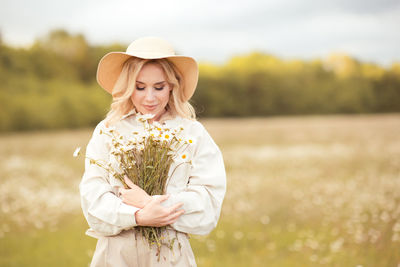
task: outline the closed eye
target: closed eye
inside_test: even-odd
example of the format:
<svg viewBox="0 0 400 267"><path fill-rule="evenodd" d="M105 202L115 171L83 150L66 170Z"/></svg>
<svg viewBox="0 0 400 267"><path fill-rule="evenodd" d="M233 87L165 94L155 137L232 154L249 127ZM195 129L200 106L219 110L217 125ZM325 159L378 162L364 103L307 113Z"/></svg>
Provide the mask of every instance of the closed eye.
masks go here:
<svg viewBox="0 0 400 267"><path fill-rule="evenodd" d="M144 87L138 87L137 85L136 89L139 90L144 90L146 88Z"/></svg>
<svg viewBox="0 0 400 267"><path fill-rule="evenodd" d="M163 90L164 88L164 86L160 87L153 87L157 90Z"/></svg>

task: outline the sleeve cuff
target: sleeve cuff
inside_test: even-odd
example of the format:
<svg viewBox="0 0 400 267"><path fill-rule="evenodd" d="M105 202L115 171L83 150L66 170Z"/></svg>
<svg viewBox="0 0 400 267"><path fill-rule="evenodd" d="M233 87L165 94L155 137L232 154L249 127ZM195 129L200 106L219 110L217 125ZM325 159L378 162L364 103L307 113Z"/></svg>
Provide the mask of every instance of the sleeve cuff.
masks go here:
<svg viewBox="0 0 400 267"><path fill-rule="evenodd" d="M134 207L121 202L119 213L120 215L120 221L122 226L126 228L129 228L137 225L135 217L135 213L141 208Z"/></svg>

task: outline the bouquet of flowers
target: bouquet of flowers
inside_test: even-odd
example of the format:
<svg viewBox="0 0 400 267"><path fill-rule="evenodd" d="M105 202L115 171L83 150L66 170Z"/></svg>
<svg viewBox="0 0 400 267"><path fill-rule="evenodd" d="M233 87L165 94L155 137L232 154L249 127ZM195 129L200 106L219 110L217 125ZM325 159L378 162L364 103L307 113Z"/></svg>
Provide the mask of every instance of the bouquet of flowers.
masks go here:
<svg viewBox="0 0 400 267"><path fill-rule="evenodd" d="M150 114L142 115L136 113L136 119L143 128L143 131L134 131L129 137L121 135L112 127L107 129L107 131L100 131L100 134L104 134L109 136L111 141L111 153L117 161L117 167L113 167L111 163L105 163L98 160L89 158L91 164L95 164L103 168L112 174L117 179L122 182L125 188L129 188L124 179L125 177L129 179L136 185L143 189L148 195L162 195L166 193L166 188L171 165L178 155L184 160L174 168L171 174L171 176L179 165L184 164L191 164L187 157L183 152L192 142L192 139L185 139L183 135L184 127L170 128L156 122L148 122L155 116ZM166 242L162 234L166 227L135 226L135 230L142 234L148 240L149 245L156 244L158 255L163 244L172 249L175 238ZM73 155L80 154L78 148Z"/></svg>

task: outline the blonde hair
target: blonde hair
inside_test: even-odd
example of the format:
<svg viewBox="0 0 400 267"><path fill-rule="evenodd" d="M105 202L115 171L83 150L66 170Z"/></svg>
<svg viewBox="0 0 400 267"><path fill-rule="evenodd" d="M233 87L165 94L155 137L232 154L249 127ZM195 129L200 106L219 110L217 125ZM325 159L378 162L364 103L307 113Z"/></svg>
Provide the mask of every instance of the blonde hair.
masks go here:
<svg viewBox="0 0 400 267"><path fill-rule="evenodd" d="M121 72L112 90L112 95L113 101L110 109L106 116L105 121L106 126L108 127L118 121L126 114L134 108L135 108L131 99L131 96L136 88L136 79L140 71L145 64L157 64L163 68L167 81L172 88L166 108L171 114L173 116L179 115L185 118L192 119L196 119L195 111L191 104L187 101L184 101L184 88L183 77L173 63L164 58L160 59L144 59L132 57L125 61Z"/></svg>

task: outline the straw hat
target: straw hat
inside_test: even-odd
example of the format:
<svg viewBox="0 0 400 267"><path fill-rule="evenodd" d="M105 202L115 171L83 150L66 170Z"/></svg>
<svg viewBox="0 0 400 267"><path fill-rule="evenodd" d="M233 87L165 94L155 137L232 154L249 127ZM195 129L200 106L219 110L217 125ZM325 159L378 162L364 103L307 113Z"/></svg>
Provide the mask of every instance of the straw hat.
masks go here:
<svg viewBox="0 0 400 267"><path fill-rule="evenodd" d="M125 52L111 52L102 57L98 65L97 72L97 80L101 87L111 94L113 89L113 88L122 70L124 62L131 57L136 57L144 59L155 59L166 58L173 63L182 75L183 77L183 87L185 99L186 100L190 99L194 92L198 81L198 65L195 59L191 57L179 55L176 55L172 46L165 40L155 37L144 37L135 40L130 44Z"/></svg>

